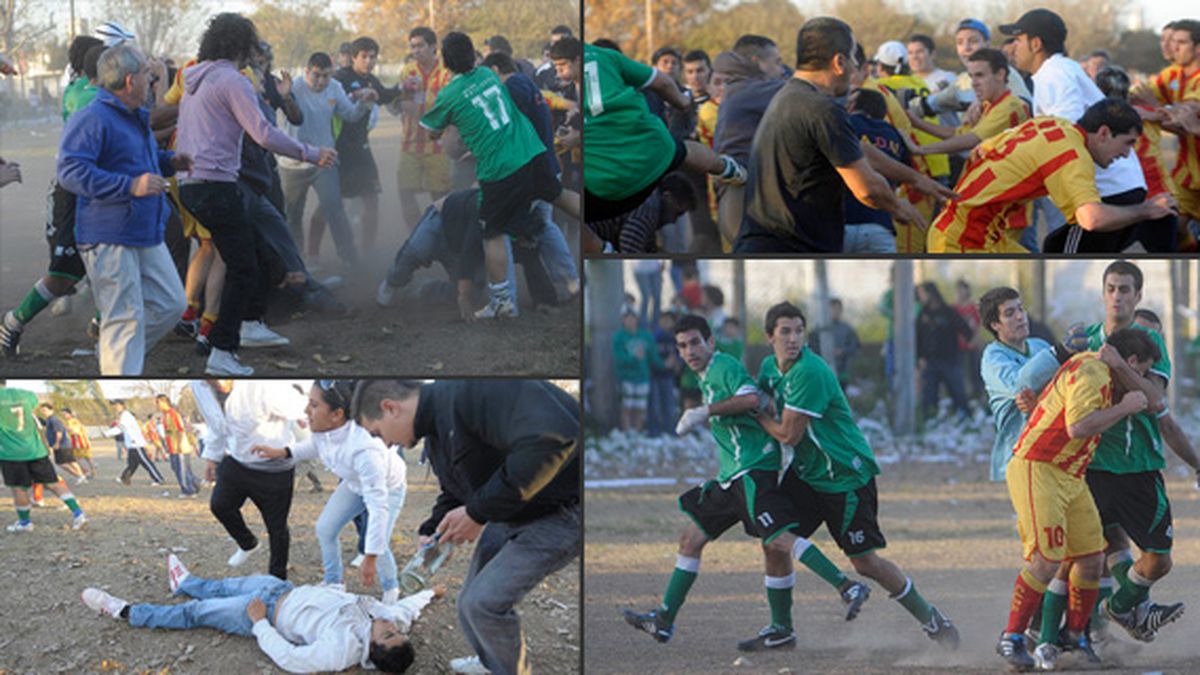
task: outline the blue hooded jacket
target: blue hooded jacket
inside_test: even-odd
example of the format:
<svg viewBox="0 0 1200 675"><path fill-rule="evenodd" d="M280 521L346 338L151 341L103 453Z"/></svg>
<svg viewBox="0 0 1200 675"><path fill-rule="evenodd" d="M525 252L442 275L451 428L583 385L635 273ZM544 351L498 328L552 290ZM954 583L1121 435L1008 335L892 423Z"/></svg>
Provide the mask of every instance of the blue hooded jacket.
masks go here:
<svg viewBox="0 0 1200 675"><path fill-rule="evenodd" d="M156 173L165 176L175 175L171 162L174 152L159 150L149 124L149 112L144 107L132 111L110 91L101 88L95 99L68 119L60 144L57 167L58 182L62 187L78 196L76 208L76 240L79 245L112 244L136 247L149 247L163 243L165 225L169 212L166 193L137 198L130 193L132 182L143 173Z"/></svg>

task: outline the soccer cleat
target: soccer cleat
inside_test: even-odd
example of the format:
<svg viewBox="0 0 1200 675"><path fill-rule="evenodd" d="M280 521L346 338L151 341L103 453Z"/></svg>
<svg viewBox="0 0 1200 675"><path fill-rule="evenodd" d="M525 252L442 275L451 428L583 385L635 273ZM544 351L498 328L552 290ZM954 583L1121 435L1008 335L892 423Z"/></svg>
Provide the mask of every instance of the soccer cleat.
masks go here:
<svg viewBox="0 0 1200 675"><path fill-rule="evenodd" d="M840 593L843 601L847 606L846 615L846 621L851 621L855 619L859 613L863 604L866 602L870 594L870 588L865 584L861 582L853 582L853 584Z"/></svg>
<svg viewBox="0 0 1200 675"><path fill-rule="evenodd" d="M23 326L13 318L11 310L0 319L0 354L6 357L15 357L19 352L19 344Z"/></svg>
<svg viewBox="0 0 1200 675"><path fill-rule="evenodd" d="M122 610L129 604L125 601L115 597L97 588L86 588L81 595L82 601L92 610L111 617L115 619L120 619Z"/></svg>
<svg viewBox="0 0 1200 675"><path fill-rule="evenodd" d="M261 321L243 321L240 330L240 343L242 347L251 348L277 346L282 346L290 344L290 339L271 330Z"/></svg>
<svg viewBox="0 0 1200 675"><path fill-rule="evenodd" d="M205 373L211 375L252 376L255 370L251 367L241 364L236 353L219 349L213 348L207 360Z"/></svg>
<svg viewBox="0 0 1200 675"><path fill-rule="evenodd" d="M386 280L381 281L377 290L376 303L381 307L389 307L394 299L396 288L390 285Z"/></svg>
<svg viewBox="0 0 1200 675"><path fill-rule="evenodd" d="M174 554L168 554L167 558L168 574L168 582L170 590L172 594L177 594L180 586L184 580L190 576L188 569L183 564Z"/></svg>
<svg viewBox="0 0 1200 675"><path fill-rule="evenodd" d="M449 664L451 671L456 674L461 675L489 675L491 671L483 665L479 656L471 656L452 659Z"/></svg>
<svg viewBox="0 0 1200 675"><path fill-rule="evenodd" d="M176 335L188 339L195 339L199 333L199 320L181 320L175 324L173 331Z"/></svg>
<svg viewBox="0 0 1200 675"><path fill-rule="evenodd" d="M928 624L923 624L922 628L930 638L942 646L952 650L957 650L960 640L959 632L952 622L935 607L931 606L932 616Z"/></svg>
<svg viewBox="0 0 1200 675"><path fill-rule="evenodd" d="M31 502L32 506L36 508L46 508L47 506L44 500L35 500Z"/></svg>
<svg viewBox="0 0 1200 675"><path fill-rule="evenodd" d="M80 513L79 515L74 517L72 523L72 530L79 530L84 528L87 524L89 520L84 513Z"/></svg>
<svg viewBox="0 0 1200 675"><path fill-rule="evenodd" d="M88 482L88 477L85 475L80 475L75 481L76 486L84 484Z"/></svg>
<svg viewBox="0 0 1200 675"><path fill-rule="evenodd" d="M1101 663L1101 659L1095 652L1091 642L1086 635L1082 635L1076 638L1068 636L1062 636L1062 652L1072 652L1082 655L1085 661L1089 664L1093 665Z"/></svg>
<svg viewBox="0 0 1200 675"><path fill-rule="evenodd" d="M1182 616L1185 608L1183 603L1176 603L1169 605L1160 605L1147 600L1142 603L1145 607L1144 611L1138 612L1141 616L1140 627L1144 633L1155 636L1160 628L1176 620Z"/></svg>
<svg viewBox="0 0 1200 675"><path fill-rule="evenodd" d="M364 554L360 553L349 563L351 567L357 568L361 567L364 560Z"/></svg>
<svg viewBox="0 0 1200 675"><path fill-rule="evenodd" d="M260 548L260 544L256 542L255 546L248 550L244 550L239 547L235 552L228 560L228 565L232 567L237 567L243 564L251 554Z"/></svg>
<svg viewBox="0 0 1200 675"><path fill-rule="evenodd" d="M626 609L623 613L626 622L637 629L650 634L660 643L667 643L673 635L674 626L663 621L657 610L652 610L645 613L638 613L632 610Z"/></svg>
<svg viewBox="0 0 1200 675"><path fill-rule="evenodd" d="M995 652L1008 663L1011 670L1019 672L1030 670L1035 666L1035 662L1028 652L1024 635L1016 633L1002 633Z"/></svg>
<svg viewBox="0 0 1200 675"><path fill-rule="evenodd" d="M16 533L25 532L29 532L33 530L33 526L32 522L24 522L18 521L6 527L6 531Z"/></svg>
<svg viewBox="0 0 1200 675"><path fill-rule="evenodd" d="M790 650L796 648L797 636L795 632L772 624L763 628L755 638L738 642L737 649L744 652L753 652L783 649Z"/></svg>
<svg viewBox="0 0 1200 675"><path fill-rule="evenodd" d="M1104 605L1105 613L1112 622L1120 626L1134 639L1143 642L1152 642L1156 636L1156 632L1147 632L1144 628L1146 613L1151 603L1147 599L1130 611L1123 613L1118 613L1111 609L1109 602L1105 601Z"/></svg>
<svg viewBox="0 0 1200 675"><path fill-rule="evenodd" d="M518 317L519 313L517 306L510 296L500 300L494 298L490 300L487 306L475 312L476 319L511 318Z"/></svg>
<svg viewBox="0 0 1200 675"><path fill-rule="evenodd" d="M1048 643L1038 644L1033 653L1033 659L1038 670L1049 671L1055 670L1060 653L1060 649L1055 645Z"/></svg>

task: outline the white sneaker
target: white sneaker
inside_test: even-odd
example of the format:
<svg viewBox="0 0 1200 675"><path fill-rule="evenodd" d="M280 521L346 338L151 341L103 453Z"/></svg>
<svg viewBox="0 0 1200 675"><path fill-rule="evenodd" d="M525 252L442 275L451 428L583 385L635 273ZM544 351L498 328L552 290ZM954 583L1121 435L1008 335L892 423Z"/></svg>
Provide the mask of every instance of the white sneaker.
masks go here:
<svg viewBox="0 0 1200 675"><path fill-rule="evenodd" d="M81 595L82 601L92 610L109 616L115 619L119 619L121 611L129 604L125 601L115 597L97 588L86 588Z"/></svg>
<svg viewBox="0 0 1200 675"><path fill-rule="evenodd" d="M394 588L383 592L381 600L384 604L395 604L399 599L399 588Z"/></svg>
<svg viewBox="0 0 1200 675"><path fill-rule="evenodd" d="M214 347L211 352L207 361L205 373L211 375L248 376L253 375L254 371L253 367L242 365L235 353L219 349Z"/></svg>
<svg viewBox="0 0 1200 675"><path fill-rule="evenodd" d="M350 562L350 566L356 568L360 568L364 560L364 555L360 553Z"/></svg>
<svg viewBox="0 0 1200 675"><path fill-rule="evenodd" d="M452 659L449 665L453 672L462 675L489 675L491 671L483 665L479 656L471 656Z"/></svg>
<svg viewBox="0 0 1200 675"><path fill-rule="evenodd" d="M72 530L79 530L85 527L89 520L84 513L80 513L79 515L74 517L72 523Z"/></svg>
<svg viewBox="0 0 1200 675"><path fill-rule="evenodd" d="M46 508L46 503L42 500L35 500L31 502L32 507L39 508ZM119 482L119 477L118 480Z"/></svg>
<svg viewBox="0 0 1200 675"><path fill-rule="evenodd" d="M248 348L276 346L282 346L290 344L290 339L271 330L261 321L243 321L240 330L240 340L241 346Z"/></svg>
<svg viewBox="0 0 1200 675"><path fill-rule="evenodd" d="M379 306L384 307L389 307L394 299L396 289L388 283L386 280L381 281L377 290L376 301Z"/></svg>
<svg viewBox="0 0 1200 675"><path fill-rule="evenodd" d="M167 558L168 572L168 580L170 591L174 594L178 593L179 587L184 580L190 576L190 573L180 560L173 554L168 554Z"/></svg>
<svg viewBox="0 0 1200 675"><path fill-rule="evenodd" d="M478 319L487 319L514 318L519 315L518 308L510 296L501 300L491 299L487 306L477 311L474 316Z"/></svg>
<svg viewBox="0 0 1200 675"><path fill-rule="evenodd" d="M262 543L257 543L252 549L244 550L239 547L235 552L228 560L228 565L232 567L237 567L243 564L248 559L249 555L259 549Z"/></svg>
<svg viewBox="0 0 1200 675"><path fill-rule="evenodd" d="M81 476L76 479L75 484L76 486L84 484L88 482L88 480L87 476Z"/></svg>
<svg viewBox="0 0 1200 675"><path fill-rule="evenodd" d="M6 530L13 533L28 532L33 530L33 526L32 522L27 522L23 523L19 521L6 527Z"/></svg>

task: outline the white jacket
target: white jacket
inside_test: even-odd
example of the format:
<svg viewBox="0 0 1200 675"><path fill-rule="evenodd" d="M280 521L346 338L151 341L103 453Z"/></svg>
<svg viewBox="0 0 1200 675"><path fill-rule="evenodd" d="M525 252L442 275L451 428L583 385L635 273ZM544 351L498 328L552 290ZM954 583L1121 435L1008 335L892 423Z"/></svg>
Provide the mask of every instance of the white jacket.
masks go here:
<svg viewBox="0 0 1200 675"><path fill-rule="evenodd" d="M381 555L388 547L389 533L387 529L389 511L388 500L390 492L406 485L406 464L399 454L351 420L339 428L324 432L314 432L309 439L291 447L293 458L297 460L319 458L326 467L341 478L352 492L362 496L368 512L368 525L363 552L372 555Z"/></svg>
<svg viewBox="0 0 1200 675"><path fill-rule="evenodd" d="M307 404L307 396L289 382L262 380L238 380L224 406L227 441L225 451L242 465L251 469L273 472L287 471L295 465L295 459L265 459L252 453L251 449L258 445L280 447L291 446L295 439L291 429L292 423L305 418L304 411Z"/></svg>
<svg viewBox="0 0 1200 675"><path fill-rule="evenodd" d="M133 414L126 409L119 416L117 422L117 427L108 429L103 433L107 437L114 437L120 434L124 434L124 443L127 448L144 448L148 445L145 439L140 426Z"/></svg>
<svg viewBox="0 0 1200 675"><path fill-rule="evenodd" d="M220 462L226 454L228 441L224 411L212 387L205 380L192 380L189 385L191 389L195 403L205 421L203 458L216 462Z"/></svg>
<svg viewBox="0 0 1200 675"><path fill-rule="evenodd" d="M281 668L292 673L308 673L343 670L352 667L375 668L368 658L372 620L376 618L394 620L406 634L422 610L434 598L431 590L422 591L391 605L384 604L373 598L351 594L326 587L300 586L292 590L278 607L275 625L271 624L268 617L254 623L252 630L260 648Z"/></svg>

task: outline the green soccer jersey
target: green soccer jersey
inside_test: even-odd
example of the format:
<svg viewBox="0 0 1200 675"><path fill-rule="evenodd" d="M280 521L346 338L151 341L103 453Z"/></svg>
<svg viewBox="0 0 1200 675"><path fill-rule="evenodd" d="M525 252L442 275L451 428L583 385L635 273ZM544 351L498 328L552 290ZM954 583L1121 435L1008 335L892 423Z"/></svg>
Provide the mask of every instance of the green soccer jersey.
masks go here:
<svg viewBox="0 0 1200 675"><path fill-rule="evenodd" d="M98 88L90 84L87 77L79 77L72 81L63 93L62 100L62 112L63 120L67 121L70 116L90 103L97 96Z"/></svg>
<svg viewBox="0 0 1200 675"><path fill-rule="evenodd" d="M766 470L777 471L781 468L778 442L768 435L749 412L731 416L714 415L710 417L710 428L719 448L720 471L717 480L724 485L749 470ZM757 392L754 382L745 368L737 359L721 352L714 352L707 369L700 376L699 383L705 405L709 405L740 395Z"/></svg>
<svg viewBox="0 0 1200 675"><path fill-rule="evenodd" d="M1134 415L1123 418L1103 433L1089 468L1120 474L1135 473L1160 470L1166 467L1162 440L1157 417L1153 412L1145 411ZM1148 332L1161 351L1162 357L1152 365L1148 373L1157 375L1170 382L1171 366L1165 344L1160 334L1135 323L1131 327ZM1088 326L1089 349L1098 350L1105 343L1106 337L1103 322Z"/></svg>
<svg viewBox="0 0 1200 675"><path fill-rule="evenodd" d="M760 369L759 387L773 397L780 416L786 408L809 417L805 434L795 447L792 467L802 479L818 491L826 493L851 492L865 485L880 471L869 445L855 422L847 400L833 371L823 359L805 347L796 363L785 373L781 373L773 355L765 357Z"/></svg>
<svg viewBox="0 0 1200 675"><path fill-rule="evenodd" d="M35 412L38 401L34 394L25 390L10 388L0 388L0 460L20 462L35 460L47 456L49 452L44 442Z"/></svg>
<svg viewBox="0 0 1200 675"><path fill-rule="evenodd" d="M456 126L466 145L477 160L476 176L480 182L495 182L508 177L546 149L528 118L516 108L505 86L490 68L477 67L466 73L454 75L448 84L439 92L432 108L428 110L420 120L420 125L428 130L439 131L450 125Z"/></svg>
<svg viewBox="0 0 1200 675"><path fill-rule="evenodd" d="M595 47L589 44L584 46L583 74L584 106L584 139L585 185L588 192L605 200L616 201L630 197L660 178L670 165L675 153L675 142L662 119L652 114L641 91L652 82L656 71L613 50Z"/></svg>

